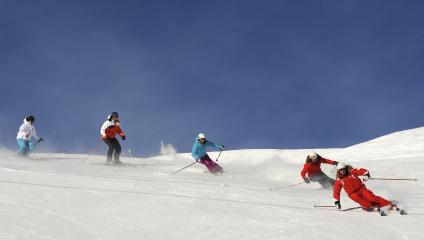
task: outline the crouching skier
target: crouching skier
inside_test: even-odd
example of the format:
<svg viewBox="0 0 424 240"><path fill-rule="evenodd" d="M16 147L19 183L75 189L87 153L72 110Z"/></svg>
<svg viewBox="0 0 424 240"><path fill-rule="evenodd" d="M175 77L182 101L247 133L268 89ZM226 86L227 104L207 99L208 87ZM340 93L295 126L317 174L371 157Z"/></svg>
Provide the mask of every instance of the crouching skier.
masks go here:
<svg viewBox="0 0 424 240"><path fill-rule="evenodd" d="M366 181L370 179L370 174L367 169L359 168L353 168L352 166L339 163L337 166L337 178L335 182L334 187L333 194L335 202L335 206L337 209L341 209L340 198L340 194L342 187L351 199L359 204L364 210L369 211L377 211L383 216L387 215L385 211L394 209L402 215L408 214L406 212L391 202L381 197L376 195L371 191L367 189L365 185L358 176L363 176L363 180Z"/></svg>
<svg viewBox="0 0 424 240"><path fill-rule="evenodd" d="M329 177L323 172L322 171L320 167L322 163L334 165L337 165L338 163L339 162L327 159L326 159L322 157L315 152L312 152L307 156L306 161L303 168L301 172L301 176L305 182L309 184L311 182L318 182L324 189L328 189L332 187L333 187L335 180Z"/></svg>
<svg viewBox="0 0 424 240"><path fill-rule="evenodd" d="M223 170L221 166L220 166L210 158L206 152L206 146L214 147L222 149L224 149L224 145L218 145L206 139L206 137L203 133L199 133L194 144L193 143L192 152L192 156L196 161L201 163L205 165L208 169L210 173L215 174L219 173L223 173Z"/></svg>
<svg viewBox="0 0 424 240"><path fill-rule="evenodd" d="M116 135L118 135L124 140L126 139L125 135L120 126L119 117L117 112L113 112L111 115L109 115L107 119L103 124L100 131L101 136L103 141L107 144L109 148L107 154L107 159L106 164L111 164L112 162L112 156L114 157L113 159L113 163L116 164L122 164L122 163L119 158L120 158L121 150L121 146L119 142L116 138Z"/></svg>
<svg viewBox="0 0 424 240"><path fill-rule="evenodd" d="M27 117L23 120L23 124L20 127L16 139L19 146L18 154L22 156L28 156L29 153L34 149L35 145L43 140L42 138L38 137L34 126L35 119L32 115ZM37 143L30 142L33 137L37 140Z"/></svg>

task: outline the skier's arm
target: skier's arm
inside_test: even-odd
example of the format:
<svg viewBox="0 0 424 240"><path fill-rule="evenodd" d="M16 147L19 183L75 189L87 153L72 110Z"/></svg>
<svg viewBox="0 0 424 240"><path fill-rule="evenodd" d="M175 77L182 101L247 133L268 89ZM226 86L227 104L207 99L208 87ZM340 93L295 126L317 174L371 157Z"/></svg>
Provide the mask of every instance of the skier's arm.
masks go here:
<svg viewBox="0 0 424 240"><path fill-rule="evenodd" d="M322 163L334 165L336 165L339 163L337 161L329 160L331 159L322 158L320 159L321 163Z"/></svg>
<svg viewBox="0 0 424 240"><path fill-rule="evenodd" d="M107 138L106 137L106 129L110 126L109 121L105 121L102 126L100 130L100 133L103 139Z"/></svg>
<svg viewBox="0 0 424 240"><path fill-rule="evenodd" d="M198 148L198 144L196 143L194 143L192 149L192 156L197 162L200 157L197 152Z"/></svg>
<svg viewBox="0 0 424 240"><path fill-rule="evenodd" d="M340 201L340 195L342 187L342 184L340 180L336 180L334 184L333 191L333 195L334 201Z"/></svg>
<svg viewBox="0 0 424 240"><path fill-rule="evenodd" d="M118 133L121 137L123 141L124 139L125 141L126 137L124 133L120 127L118 127Z"/></svg>
<svg viewBox="0 0 424 240"><path fill-rule="evenodd" d="M38 137L35 127L33 126L32 136L38 141L40 141L40 137Z"/></svg>
<svg viewBox="0 0 424 240"><path fill-rule="evenodd" d="M306 163L305 163L303 168L301 172L301 176L304 180L306 177L306 173L310 172L309 171L309 165Z"/></svg>
<svg viewBox="0 0 424 240"><path fill-rule="evenodd" d="M367 169L361 168L355 168L357 169L353 169L351 174L354 176L358 177L359 176L369 175L369 171Z"/></svg>
<svg viewBox="0 0 424 240"><path fill-rule="evenodd" d="M117 130L117 132L124 140L125 136L125 135L122 129L121 128L119 123L115 124L118 126L116 126Z"/></svg>
<svg viewBox="0 0 424 240"><path fill-rule="evenodd" d="M106 135L105 131L107 126L107 122L106 122L102 124L100 131L101 136L105 137Z"/></svg>
<svg viewBox="0 0 424 240"><path fill-rule="evenodd" d="M370 178L371 177L369 171L366 169L360 168L362 169L355 169L352 171L352 175L359 177L357 176L363 176L362 180L364 181L368 181Z"/></svg>
<svg viewBox="0 0 424 240"><path fill-rule="evenodd" d="M206 143L204 143L208 146L218 148L223 148L223 146L221 145L216 144L213 142L206 140Z"/></svg>

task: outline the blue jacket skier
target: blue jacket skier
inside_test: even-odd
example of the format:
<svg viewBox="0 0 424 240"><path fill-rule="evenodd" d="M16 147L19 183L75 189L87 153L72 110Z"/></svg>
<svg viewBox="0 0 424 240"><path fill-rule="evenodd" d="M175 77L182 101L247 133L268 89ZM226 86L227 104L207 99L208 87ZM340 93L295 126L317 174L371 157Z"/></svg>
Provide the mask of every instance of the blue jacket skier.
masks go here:
<svg viewBox="0 0 424 240"><path fill-rule="evenodd" d="M222 167L212 160L206 152L206 146L218 148L222 150L224 147L223 145L219 145L207 140L205 134L201 133L199 133L193 145L192 150L192 156L196 161L201 163L205 165L211 173L215 174L219 173L223 173L223 171Z"/></svg>

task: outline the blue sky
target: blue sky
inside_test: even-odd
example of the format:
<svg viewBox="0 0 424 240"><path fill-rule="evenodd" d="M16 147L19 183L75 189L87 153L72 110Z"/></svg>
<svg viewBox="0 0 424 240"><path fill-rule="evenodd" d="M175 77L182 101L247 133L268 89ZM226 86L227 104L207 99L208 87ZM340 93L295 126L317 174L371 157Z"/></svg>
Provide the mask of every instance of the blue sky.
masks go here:
<svg viewBox="0 0 424 240"><path fill-rule="evenodd" d="M0 144L15 149L15 136L22 119L29 114L34 114L39 135L46 139L44 148L62 152L87 152L99 142L98 130L106 117L112 111L118 111L128 140L123 143L124 151L131 147L133 153L140 156L151 155L159 152L160 140L173 144L181 152L189 152L197 132L204 132L212 140L232 148L299 148L344 147L396 131L422 126L424 121L423 101L424 51L424 3L420 1L345 1L341 0L307 1L55 1L24 1L0 0Z"/></svg>

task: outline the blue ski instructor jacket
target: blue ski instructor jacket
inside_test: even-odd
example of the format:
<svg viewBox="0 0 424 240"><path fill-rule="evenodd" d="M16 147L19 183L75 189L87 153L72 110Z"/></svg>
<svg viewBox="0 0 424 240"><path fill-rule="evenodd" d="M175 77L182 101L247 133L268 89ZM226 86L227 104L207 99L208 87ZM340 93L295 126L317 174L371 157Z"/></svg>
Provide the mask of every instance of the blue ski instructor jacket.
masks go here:
<svg viewBox="0 0 424 240"><path fill-rule="evenodd" d="M223 147L219 145L207 140L206 141L204 144L200 143L200 142L196 137L196 140L192 148L192 157L197 161L206 155L206 147L208 146L217 148L221 148Z"/></svg>

